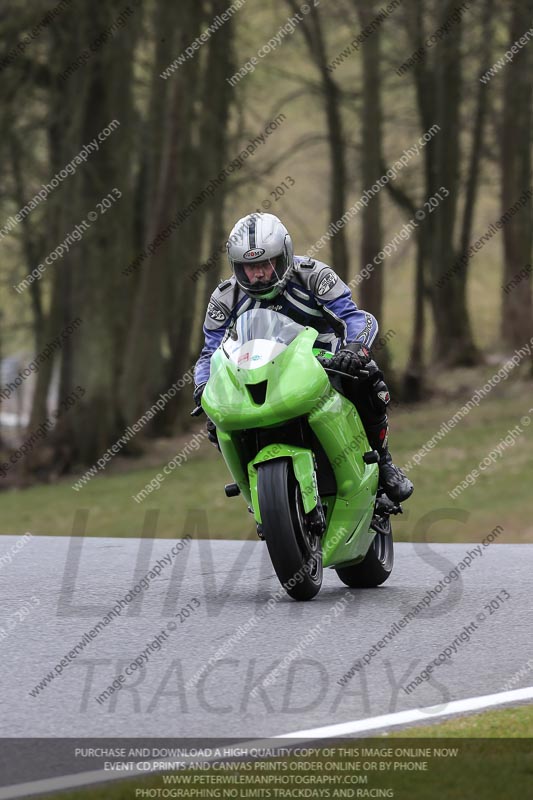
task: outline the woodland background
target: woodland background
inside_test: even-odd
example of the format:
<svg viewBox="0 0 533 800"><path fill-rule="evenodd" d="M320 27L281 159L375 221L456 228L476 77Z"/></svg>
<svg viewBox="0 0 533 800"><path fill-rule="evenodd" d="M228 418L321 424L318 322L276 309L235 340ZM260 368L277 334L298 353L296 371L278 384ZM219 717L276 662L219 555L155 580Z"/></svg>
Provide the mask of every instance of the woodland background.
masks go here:
<svg viewBox="0 0 533 800"><path fill-rule="evenodd" d="M479 79L533 24L533 0L406 0L380 3L369 0L331 0L308 6L301 23L233 87L228 80L302 8L298 0L246 1L172 72L163 73L230 6L228 0L107 0L103 3L5 0L0 11L0 228L114 119L120 123L84 162L0 241L0 356L2 389L77 318L82 322L16 391L0 402L0 461L4 461L63 404L65 411L46 435L35 442L0 481L5 489L55 481L89 467L195 362L202 344L201 326L209 294L229 270L222 250L229 230L240 216L268 201L292 232L297 254L303 254L435 123L441 130L318 254L349 283L443 185L451 193L402 245L353 290L355 301L379 318L381 331L393 331L378 356L411 427L418 411L439 396L459 400L532 337L532 197L475 254L468 251L531 187L533 41L524 46L485 83ZM192 387L188 383L121 452L121 458L153 452L162 438L174 443L191 430ZM18 286L114 188L122 194L67 251L20 293ZM516 371L520 396L531 397L532 360L528 356ZM227 175L186 219L181 212L226 169ZM281 121L247 158L238 157L276 118ZM178 218L179 222L149 255L146 246ZM399 75L399 67L422 48L424 55ZM25 37L55 8L54 14L24 46ZM506 401L504 393L490 409L494 421ZM438 30L430 47L423 43Z"/></svg>

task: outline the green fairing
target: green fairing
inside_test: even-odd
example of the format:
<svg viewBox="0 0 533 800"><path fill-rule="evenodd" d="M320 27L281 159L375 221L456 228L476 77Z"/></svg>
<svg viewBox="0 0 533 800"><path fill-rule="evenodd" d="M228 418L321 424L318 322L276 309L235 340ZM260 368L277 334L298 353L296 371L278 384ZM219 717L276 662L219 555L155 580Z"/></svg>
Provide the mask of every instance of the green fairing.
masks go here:
<svg viewBox="0 0 533 800"><path fill-rule="evenodd" d="M313 345L319 332L308 326L280 353L269 363L254 369L241 369L219 348L212 356L210 377L202 397L202 406L216 426L221 453L247 504L252 507L257 524L261 522L257 491L257 466L269 460L284 458L291 459L295 476L300 486L304 509L307 514L317 506L316 458L311 449L274 441L247 459L238 434L243 431L276 427L305 416L329 459L336 482L336 494L322 495L321 501L326 512L327 527L322 539L323 566L346 566L360 561L367 552L376 533L369 527L372 519L378 483L378 468L376 464L364 464L363 455L371 449L355 407L332 387L328 376L314 355ZM255 402L246 386L254 386L267 381L264 402Z"/></svg>
<svg viewBox="0 0 533 800"><path fill-rule="evenodd" d="M312 353L312 345L318 334L316 330L308 327L281 353L270 363L253 370L240 369L226 357L220 348L212 356L210 377L202 397L202 406L220 431L228 432L260 427L278 425L283 422L309 413L331 387L326 374ZM246 384L251 385L261 383L268 379L268 389L265 403L259 406L253 401L246 388Z"/></svg>
<svg viewBox="0 0 533 800"><path fill-rule="evenodd" d="M300 486L304 509L307 514L316 507L318 495L314 459L311 450L289 445L280 445L274 444L263 448L248 466L248 475L251 489L252 507L255 511L257 523L261 523L260 511L257 499L257 465L276 458L292 458L295 476Z"/></svg>

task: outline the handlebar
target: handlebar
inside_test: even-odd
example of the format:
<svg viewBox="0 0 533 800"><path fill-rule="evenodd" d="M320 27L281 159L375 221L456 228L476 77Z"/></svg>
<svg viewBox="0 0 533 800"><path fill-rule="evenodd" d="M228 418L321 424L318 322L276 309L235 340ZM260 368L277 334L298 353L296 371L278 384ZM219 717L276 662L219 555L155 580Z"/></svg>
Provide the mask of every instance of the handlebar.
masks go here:
<svg viewBox="0 0 533 800"><path fill-rule="evenodd" d="M369 376L369 371L364 369L358 370L357 374L355 375L331 368L323 367L327 373L331 373L341 375L341 376L355 381L359 381L360 379L365 378Z"/></svg>
<svg viewBox="0 0 533 800"><path fill-rule="evenodd" d="M362 369L358 370L357 374L355 375L338 370L328 366L332 359L321 358L319 355L317 358L318 361L327 373L337 374L350 379L357 381L363 378L367 378L370 374L368 370Z"/></svg>

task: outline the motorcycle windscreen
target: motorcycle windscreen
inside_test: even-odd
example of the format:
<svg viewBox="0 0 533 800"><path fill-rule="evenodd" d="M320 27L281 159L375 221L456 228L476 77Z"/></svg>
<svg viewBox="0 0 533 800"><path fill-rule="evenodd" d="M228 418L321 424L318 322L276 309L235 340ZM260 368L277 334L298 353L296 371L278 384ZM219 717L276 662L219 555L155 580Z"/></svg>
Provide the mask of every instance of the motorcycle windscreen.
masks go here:
<svg viewBox="0 0 533 800"><path fill-rule="evenodd" d="M250 370L257 369L274 360L277 355L285 350L287 345L277 342L264 339L255 339L245 343L232 351L228 358L235 363L238 368Z"/></svg>
<svg viewBox="0 0 533 800"><path fill-rule="evenodd" d="M246 343L256 340L262 340L288 346L305 328L284 315L269 309L251 309L238 317L233 327L229 329L223 342L222 347L227 356L231 357L233 353L243 347Z"/></svg>

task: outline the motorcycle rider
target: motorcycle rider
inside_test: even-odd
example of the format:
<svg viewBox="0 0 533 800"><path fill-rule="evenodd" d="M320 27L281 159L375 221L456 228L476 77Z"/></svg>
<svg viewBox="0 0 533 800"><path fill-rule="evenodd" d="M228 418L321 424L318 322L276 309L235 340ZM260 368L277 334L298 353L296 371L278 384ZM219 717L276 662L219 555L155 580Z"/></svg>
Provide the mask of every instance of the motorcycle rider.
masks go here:
<svg viewBox="0 0 533 800"><path fill-rule="evenodd" d="M294 254L292 240L285 226L276 216L268 213L252 213L239 220L231 231L227 245L227 253L233 274L231 278L220 283L211 296L203 325L205 343L195 368L194 402L199 406L204 388L209 377L211 356L220 344L228 327L239 315L252 308L263 308L278 311L303 325L310 325L320 332L315 345L334 354L328 366L354 376L363 368L369 373L367 378L357 381L342 379L342 392L356 406L371 447L379 453L380 483L388 497L395 502L406 500L413 491L413 484L400 469L394 465L388 447L388 430L387 407L390 401L389 392L382 373L369 352L378 332L378 323L372 315L358 308L351 297L350 289L327 264ZM215 426L209 419L207 424L210 441L218 445Z"/></svg>

